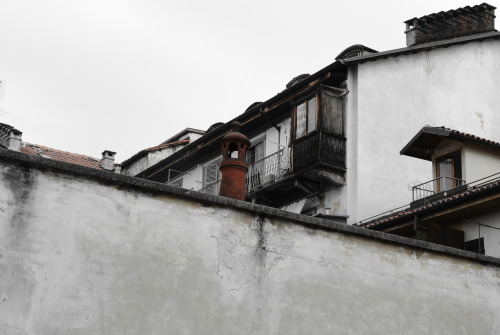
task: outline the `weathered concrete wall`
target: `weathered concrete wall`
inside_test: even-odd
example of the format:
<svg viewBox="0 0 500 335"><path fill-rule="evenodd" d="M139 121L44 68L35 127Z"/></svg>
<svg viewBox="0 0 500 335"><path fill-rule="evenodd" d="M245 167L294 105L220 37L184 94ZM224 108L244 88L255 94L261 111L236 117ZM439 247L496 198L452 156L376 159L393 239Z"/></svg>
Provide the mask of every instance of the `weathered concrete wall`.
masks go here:
<svg viewBox="0 0 500 335"><path fill-rule="evenodd" d="M202 194L105 172L76 167L0 149L0 334L361 334L472 334L494 334L500 332L500 260L427 243L289 213L243 202Z"/></svg>
<svg viewBox="0 0 500 335"><path fill-rule="evenodd" d="M349 91L347 120L348 126L348 189L350 222L355 222L390 209L409 203L412 197L407 185L417 180L423 182L433 178L427 162L404 156L399 156L399 152L420 129L427 124L433 126L445 126L500 142L500 135L497 130L500 123L498 108L500 104L500 81L496 79L500 70L500 39L458 45L362 63L350 69L348 80Z"/></svg>

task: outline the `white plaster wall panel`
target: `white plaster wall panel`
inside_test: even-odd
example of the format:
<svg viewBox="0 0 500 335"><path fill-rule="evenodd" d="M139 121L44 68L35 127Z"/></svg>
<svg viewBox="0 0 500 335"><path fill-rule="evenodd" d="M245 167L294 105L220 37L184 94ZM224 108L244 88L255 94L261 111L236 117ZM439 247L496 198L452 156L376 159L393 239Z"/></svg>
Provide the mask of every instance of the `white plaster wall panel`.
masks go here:
<svg viewBox="0 0 500 335"><path fill-rule="evenodd" d="M349 67L348 71L347 86L350 92L346 97L346 139L346 184L345 188L347 203L346 201L347 213L350 217L346 221L351 224L358 222L358 199L357 199L359 191L358 184L358 176L359 172L358 165L358 157L359 153L358 144L358 131L359 127L358 122L358 116L359 112L358 107L358 94L359 90L358 77L358 66L357 65Z"/></svg>
<svg viewBox="0 0 500 335"><path fill-rule="evenodd" d="M358 177L358 211L352 214L352 222L407 203L411 200L411 194L406 185L416 180L423 182L431 179L431 173L426 163L409 157L399 157L399 151L424 125L445 126L467 132L496 141L500 140L500 134L495 130L500 124L500 114L497 107L500 103L500 83L496 78L500 70L500 44L497 40L471 43L358 64L358 89L356 94L358 101ZM348 112L348 118L352 115Z"/></svg>
<svg viewBox="0 0 500 335"><path fill-rule="evenodd" d="M347 187L343 186L342 187L338 187L331 190L325 193L324 198L324 203L325 207L330 208L330 214L335 215L348 215L347 204Z"/></svg>
<svg viewBox="0 0 500 335"><path fill-rule="evenodd" d="M269 127L265 132L266 139L265 150L265 157L266 157L279 151L279 144L278 146L279 138L279 134L278 130L273 127Z"/></svg>
<svg viewBox="0 0 500 335"><path fill-rule="evenodd" d="M466 143L464 153L465 158L463 166L465 174L464 179L469 183L492 175L500 172L500 150L496 150L491 148L485 148L473 143Z"/></svg>
<svg viewBox="0 0 500 335"><path fill-rule="evenodd" d="M280 142L281 148L285 147L287 148L290 146L291 142L291 118L287 118L278 125L279 126L281 127L280 138Z"/></svg>
<svg viewBox="0 0 500 335"><path fill-rule="evenodd" d="M122 174L130 176L134 176L150 167L171 155L186 146L184 145L179 145L177 146L164 148L164 149L152 151L147 153L144 157L142 157L130 165L125 169L122 170Z"/></svg>
<svg viewBox="0 0 500 335"><path fill-rule="evenodd" d="M147 155L142 157L130 165L125 168L122 168L121 173L122 174L129 176L134 176L143 171L149 167L149 162L148 157Z"/></svg>
<svg viewBox="0 0 500 335"><path fill-rule="evenodd" d="M176 145L178 146L164 148L164 149L152 151L148 153L148 160L149 166L152 166L157 163L171 155L177 151L185 147L185 145Z"/></svg>
<svg viewBox="0 0 500 335"><path fill-rule="evenodd" d="M329 334L333 333L408 334L435 333L444 334L491 334L500 332L500 269L464 259L420 251L359 236L308 228L282 219L264 219L258 214L215 205L200 205L197 201L184 200L165 194L152 195L147 192L112 186L72 175L34 170L21 170L16 166L3 166L0 182L0 295L0 333L27 334L201 334Z"/></svg>
<svg viewBox="0 0 500 335"><path fill-rule="evenodd" d="M198 191L198 190L202 188L203 173L202 168L202 167L197 165L182 175L182 188L190 189Z"/></svg>

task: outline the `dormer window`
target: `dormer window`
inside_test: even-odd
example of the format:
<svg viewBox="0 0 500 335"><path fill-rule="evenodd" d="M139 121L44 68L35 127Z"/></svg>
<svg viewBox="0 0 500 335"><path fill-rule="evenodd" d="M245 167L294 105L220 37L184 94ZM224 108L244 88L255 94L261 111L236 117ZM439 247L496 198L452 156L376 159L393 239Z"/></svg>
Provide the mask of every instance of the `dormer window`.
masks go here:
<svg viewBox="0 0 500 335"><path fill-rule="evenodd" d="M295 129L295 138L297 139L312 132L316 130L317 124L317 99L315 95L305 100L298 103L295 107L296 126Z"/></svg>

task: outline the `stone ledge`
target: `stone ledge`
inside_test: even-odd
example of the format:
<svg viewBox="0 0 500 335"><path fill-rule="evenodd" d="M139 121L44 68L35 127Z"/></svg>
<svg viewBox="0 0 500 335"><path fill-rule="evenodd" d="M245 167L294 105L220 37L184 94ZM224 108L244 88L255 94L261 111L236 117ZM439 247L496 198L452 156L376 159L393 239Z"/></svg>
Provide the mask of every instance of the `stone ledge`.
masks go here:
<svg viewBox="0 0 500 335"><path fill-rule="evenodd" d="M0 161L8 161L18 165L51 170L85 177L113 185L123 186L150 192L162 193L177 197L195 201L207 205L213 205L226 206L249 212L258 215L262 215L279 219L286 220L312 228L334 231L346 234L351 234L408 247L416 248L472 260L485 264L500 266L500 258L488 256L427 242L353 226L334 221L316 218L239 200L206 194L196 191L169 186L164 184L143 179L121 175L111 172L103 171L41 157L26 154L5 149L0 149Z"/></svg>

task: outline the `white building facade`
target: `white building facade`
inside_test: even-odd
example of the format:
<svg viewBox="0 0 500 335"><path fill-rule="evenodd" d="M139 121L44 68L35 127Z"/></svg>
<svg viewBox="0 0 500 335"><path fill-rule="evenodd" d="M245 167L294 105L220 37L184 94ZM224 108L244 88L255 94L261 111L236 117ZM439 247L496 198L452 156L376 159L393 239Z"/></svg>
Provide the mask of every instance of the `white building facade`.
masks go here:
<svg viewBox="0 0 500 335"><path fill-rule="evenodd" d="M248 136L252 143L247 159L250 165L247 181L248 200L309 215L317 215L352 224L411 201L409 186L432 179L427 164L399 155L400 148L425 124L442 125L498 141L500 137L495 131L500 123L500 83L497 79L500 72L500 35L494 28L494 7L486 4L434 14L407 21L407 47L391 51L379 52L361 45L355 45L344 50L333 63L311 75L302 75L294 78L283 92L264 102L254 104L233 120L212 129L199 139L176 153L134 175L217 195L217 183L220 177L217 166L221 159L218 140L229 131L229 124L235 120L242 124L241 132ZM443 29L450 22L456 25L452 30Z"/></svg>

